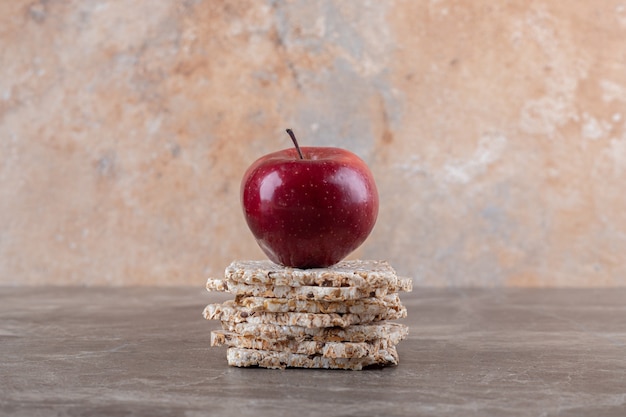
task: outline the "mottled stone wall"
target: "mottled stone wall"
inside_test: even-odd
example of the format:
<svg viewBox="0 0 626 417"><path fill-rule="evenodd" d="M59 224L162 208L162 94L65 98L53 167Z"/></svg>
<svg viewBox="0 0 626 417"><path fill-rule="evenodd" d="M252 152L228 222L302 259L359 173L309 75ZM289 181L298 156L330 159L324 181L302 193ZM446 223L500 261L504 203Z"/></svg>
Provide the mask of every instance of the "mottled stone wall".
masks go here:
<svg viewBox="0 0 626 417"><path fill-rule="evenodd" d="M233 258L263 258L246 227L239 206L239 183L245 167L264 153L291 146L283 128L293 127L304 145L332 145L349 148L364 158L375 173L381 194L380 218L369 240L352 257L388 259L401 274L413 276L417 285L626 286L626 3L612 0L318 1L13 0L0 2L0 284L160 285L203 284L206 275L218 275Z"/></svg>

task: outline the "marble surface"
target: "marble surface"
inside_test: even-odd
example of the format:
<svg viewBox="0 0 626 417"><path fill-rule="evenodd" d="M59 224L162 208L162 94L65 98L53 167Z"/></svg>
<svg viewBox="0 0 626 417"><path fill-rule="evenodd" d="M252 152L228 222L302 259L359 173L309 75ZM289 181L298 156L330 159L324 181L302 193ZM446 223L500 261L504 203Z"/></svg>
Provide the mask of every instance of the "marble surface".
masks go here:
<svg viewBox="0 0 626 417"><path fill-rule="evenodd" d="M283 129L293 127L302 145L346 147L361 156L371 168L381 191L379 223L355 257L388 259L401 274L413 276L421 286L626 286L626 195L623 191L626 174L626 4L623 0L421 0L352 1L334 0L5 0L0 5L0 285L194 285L208 274L219 275L231 260L264 257L245 225L239 205L239 187L244 171L257 157L292 145Z"/></svg>
<svg viewBox="0 0 626 417"><path fill-rule="evenodd" d="M409 312L410 337L399 345L400 365L392 368L362 371L285 370L245 369L227 367L224 348L209 348L209 331L216 325L201 318L203 305L222 299L199 288L155 288L1 287L0 298L0 416L85 416L108 415L141 416L277 416L282 415L331 416L608 416L623 417L626 411L626 289L598 290L554 289L465 290L419 289L403 297Z"/></svg>

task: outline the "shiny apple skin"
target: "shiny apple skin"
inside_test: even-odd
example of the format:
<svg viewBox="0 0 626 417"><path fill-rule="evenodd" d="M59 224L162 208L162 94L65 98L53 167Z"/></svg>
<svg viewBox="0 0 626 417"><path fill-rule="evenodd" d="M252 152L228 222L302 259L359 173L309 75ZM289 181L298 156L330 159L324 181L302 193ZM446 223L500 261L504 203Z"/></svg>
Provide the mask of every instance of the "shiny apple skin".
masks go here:
<svg viewBox="0 0 626 417"><path fill-rule="evenodd" d="M373 229L378 213L379 201L378 192L370 169L358 156L344 149L329 147L301 147L304 159L300 159L295 148L282 150L263 156L253 163L244 174L241 186L241 201L246 221L261 248L271 261L288 267L301 268L327 267L340 261L362 244Z"/></svg>

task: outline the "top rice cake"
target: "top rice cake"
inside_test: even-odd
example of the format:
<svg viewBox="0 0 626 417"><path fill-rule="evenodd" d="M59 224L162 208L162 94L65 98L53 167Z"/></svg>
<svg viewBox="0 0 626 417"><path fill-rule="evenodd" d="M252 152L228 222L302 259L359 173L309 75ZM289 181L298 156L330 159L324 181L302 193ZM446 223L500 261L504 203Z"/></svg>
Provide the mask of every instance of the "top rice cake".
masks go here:
<svg viewBox="0 0 626 417"><path fill-rule="evenodd" d="M397 285L398 278L396 272L386 261L364 260L346 260L326 268L320 268L302 269L280 266L268 260L233 261L225 270L225 280L252 285L301 286L344 287L356 287L377 288Z"/></svg>

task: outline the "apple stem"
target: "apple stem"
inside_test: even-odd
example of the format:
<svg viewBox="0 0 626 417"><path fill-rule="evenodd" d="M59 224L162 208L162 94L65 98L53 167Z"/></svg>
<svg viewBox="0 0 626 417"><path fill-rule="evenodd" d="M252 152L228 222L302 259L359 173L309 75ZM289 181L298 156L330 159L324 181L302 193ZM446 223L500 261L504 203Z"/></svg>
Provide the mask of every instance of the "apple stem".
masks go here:
<svg viewBox="0 0 626 417"><path fill-rule="evenodd" d="M300 158L300 159L304 159L303 155L300 148L294 133L293 133L292 129L286 129L286 131L289 135L296 148L297 151Z"/></svg>

